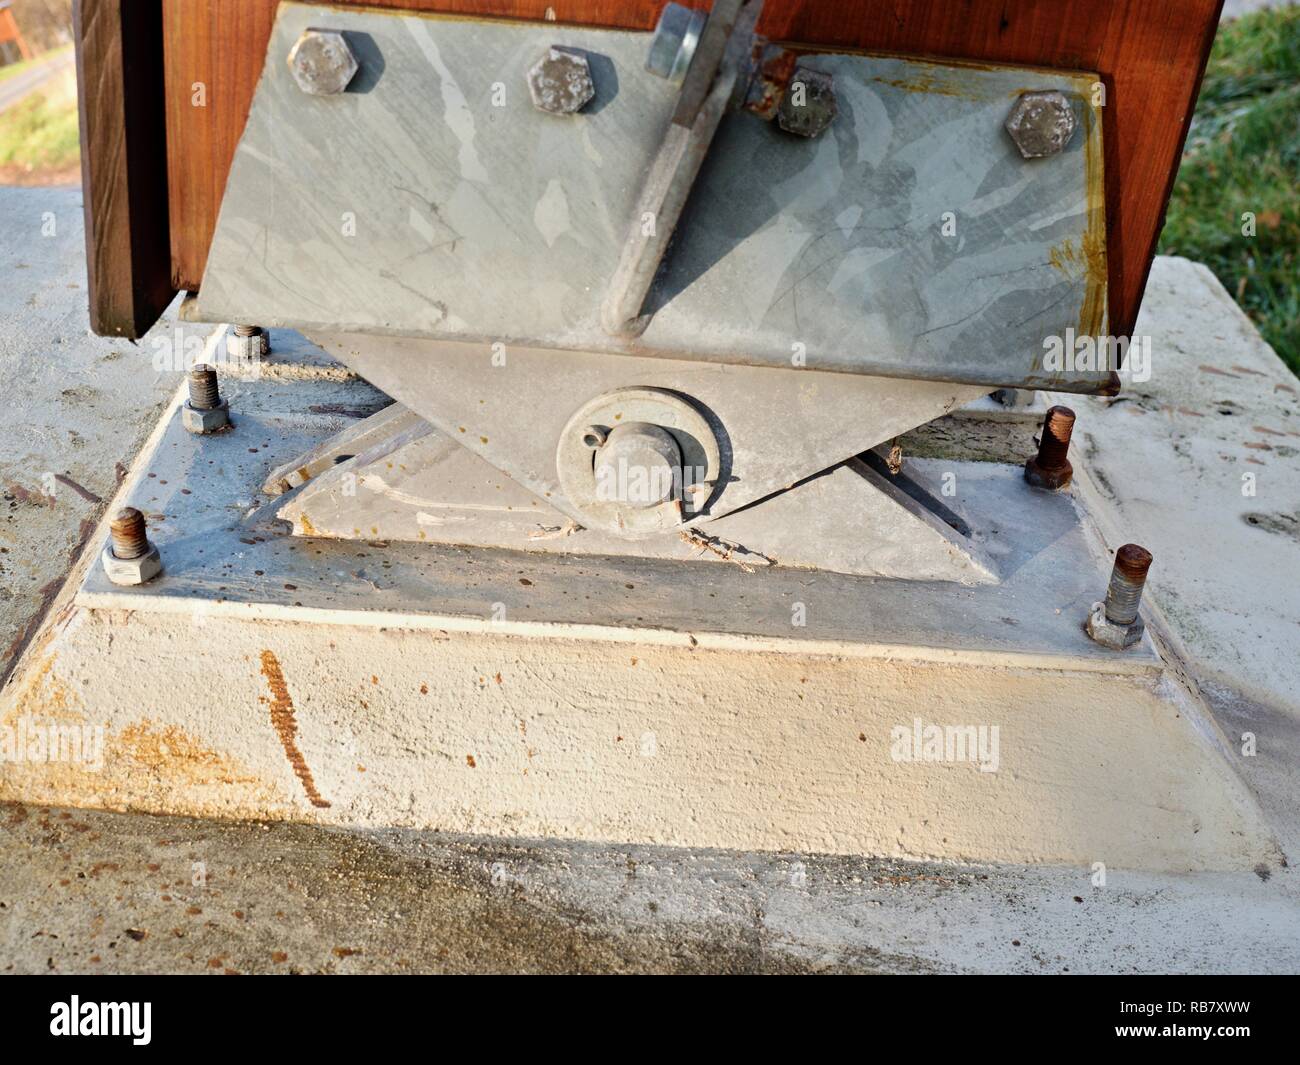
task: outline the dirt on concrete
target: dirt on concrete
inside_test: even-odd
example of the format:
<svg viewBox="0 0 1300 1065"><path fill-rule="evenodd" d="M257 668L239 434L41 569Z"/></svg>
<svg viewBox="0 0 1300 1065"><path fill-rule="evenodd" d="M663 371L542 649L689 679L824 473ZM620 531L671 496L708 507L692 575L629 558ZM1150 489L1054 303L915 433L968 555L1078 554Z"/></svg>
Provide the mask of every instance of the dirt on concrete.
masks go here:
<svg viewBox="0 0 1300 1065"><path fill-rule="evenodd" d="M83 973L361 973L384 972L641 973L785 973L930 969L928 964L905 958L887 959L866 952L824 963L794 956L769 941L759 922L719 924L660 919L647 907L644 928L598 916L527 888L507 871L519 861L521 849L494 843L428 850L409 836L404 848L371 836L296 824L225 823L0 804L0 850L25 860L0 864L0 971ZM629 860L625 875L635 877L635 862Z"/></svg>

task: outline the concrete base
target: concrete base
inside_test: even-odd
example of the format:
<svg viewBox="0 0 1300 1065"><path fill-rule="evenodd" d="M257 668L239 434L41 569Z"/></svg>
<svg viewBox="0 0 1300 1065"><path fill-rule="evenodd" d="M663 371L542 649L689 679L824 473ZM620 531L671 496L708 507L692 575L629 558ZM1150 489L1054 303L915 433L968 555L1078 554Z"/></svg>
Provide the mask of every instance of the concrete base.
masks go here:
<svg viewBox="0 0 1300 1065"><path fill-rule="evenodd" d="M337 428L329 412L370 410L375 398L368 386L303 367L227 384L235 430L199 440L177 428L174 402L120 497L146 509L163 552L165 576L139 590L109 587L89 554L73 579L79 590L47 624L0 703L0 726L18 732L50 721L103 731L103 764L17 760L4 764L0 799L225 818L289 818L325 824L702 847L1176 870L1248 870L1281 862L1270 828L1227 762L1228 747L1209 715L1148 641L1121 655L1096 647L1081 632L1088 604L1103 591L1106 565L1067 497L1032 493L1011 470L950 464L972 499L998 499L999 523L972 504L963 511L1000 564L999 583L977 589L939 582L876 581L776 567L752 574L714 563L554 560L417 545L376 545L294 538L261 523L257 491L271 469ZM1036 544L1012 515L1021 504L1044 508L1030 523ZM792 627L792 609L802 604L807 623Z"/></svg>
<svg viewBox="0 0 1300 1065"><path fill-rule="evenodd" d="M107 737L102 767L17 763L6 768L0 798L230 818L291 818L338 825L395 826L484 834L748 849L1171 869L1244 869L1278 860L1276 849L1252 800L1228 769L1199 709L1169 678L785 653L204 618L73 609L40 651L36 667L6 706L2 723L17 728L20 719L101 725ZM919 728L970 725L979 730L962 760L925 762L911 743Z"/></svg>

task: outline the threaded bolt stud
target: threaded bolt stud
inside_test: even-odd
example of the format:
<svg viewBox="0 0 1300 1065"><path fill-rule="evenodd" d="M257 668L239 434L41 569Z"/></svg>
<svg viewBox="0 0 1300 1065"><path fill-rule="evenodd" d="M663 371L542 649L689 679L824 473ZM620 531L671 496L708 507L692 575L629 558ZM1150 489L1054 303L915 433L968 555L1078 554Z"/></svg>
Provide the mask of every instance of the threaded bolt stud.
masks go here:
<svg viewBox="0 0 1300 1065"><path fill-rule="evenodd" d="M116 557L123 560L138 558L146 554L149 548L144 515L136 508L128 507L120 510L110 523L110 528L113 552Z"/></svg>
<svg viewBox="0 0 1300 1065"><path fill-rule="evenodd" d="M209 365L198 364L191 368L189 375L189 387L190 405L197 410L211 410L216 408L220 402L218 381L215 369Z"/></svg>
<svg viewBox="0 0 1300 1065"><path fill-rule="evenodd" d="M1150 552L1136 544L1126 544L1117 551L1104 605L1107 621L1120 626L1132 625L1137 619L1142 593L1153 557Z"/></svg>
<svg viewBox="0 0 1300 1065"><path fill-rule="evenodd" d="M1055 491L1067 487L1072 481L1072 467L1067 456L1076 416L1072 409L1057 404L1048 410L1042 428L1038 454L1026 463L1024 479L1033 486Z"/></svg>

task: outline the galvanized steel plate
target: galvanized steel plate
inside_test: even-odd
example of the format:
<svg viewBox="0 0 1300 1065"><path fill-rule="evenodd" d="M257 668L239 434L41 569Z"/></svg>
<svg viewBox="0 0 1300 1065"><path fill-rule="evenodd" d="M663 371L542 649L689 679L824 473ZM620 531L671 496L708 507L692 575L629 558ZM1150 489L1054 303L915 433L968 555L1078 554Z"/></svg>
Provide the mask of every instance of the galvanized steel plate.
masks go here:
<svg viewBox="0 0 1300 1065"><path fill-rule="evenodd" d="M199 298L203 317L309 328L781 366L993 385L1093 392L1109 386L1109 372L1044 369L1045 340L1106 332L1106 277L1100 111L1091 105L1094 75L947 65L868 55L820 55L812 64L834 75L839 116L817 140L793 137L745 112L728 116L719 130L646 307L655 317L642 336L615 339L601 327L600 309L650 162L671 120L677 88L643 70L649 34L282 4L248 123L234 160ZM1061 155L1024 160L1002 126L1021 92L1060 89L1076 108L1079 130ZM295 40L307 26L342 29L362 67L345 93L324 98L301 93L284 61ZM535 110L526 85L526 71L552 43L587 51L597 95L579 114L558 116Z"/></svg>

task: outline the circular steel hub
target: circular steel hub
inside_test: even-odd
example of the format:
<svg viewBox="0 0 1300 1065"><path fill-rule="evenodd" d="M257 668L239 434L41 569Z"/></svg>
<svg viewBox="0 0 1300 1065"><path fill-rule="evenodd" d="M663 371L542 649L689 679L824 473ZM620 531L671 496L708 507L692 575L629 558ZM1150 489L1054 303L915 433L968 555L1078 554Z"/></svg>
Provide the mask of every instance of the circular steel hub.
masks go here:
<svg viewBox="0 0 1300 1065"><path fill-rule="evenodd" d="M687 398L663 388L625 388L595 398L576 411L560 435L556 458L559 481L569 501L583 513L587 525L634 539L668 531L696 518L713 497L720 469L720 445L708 420Z"/></svg>

